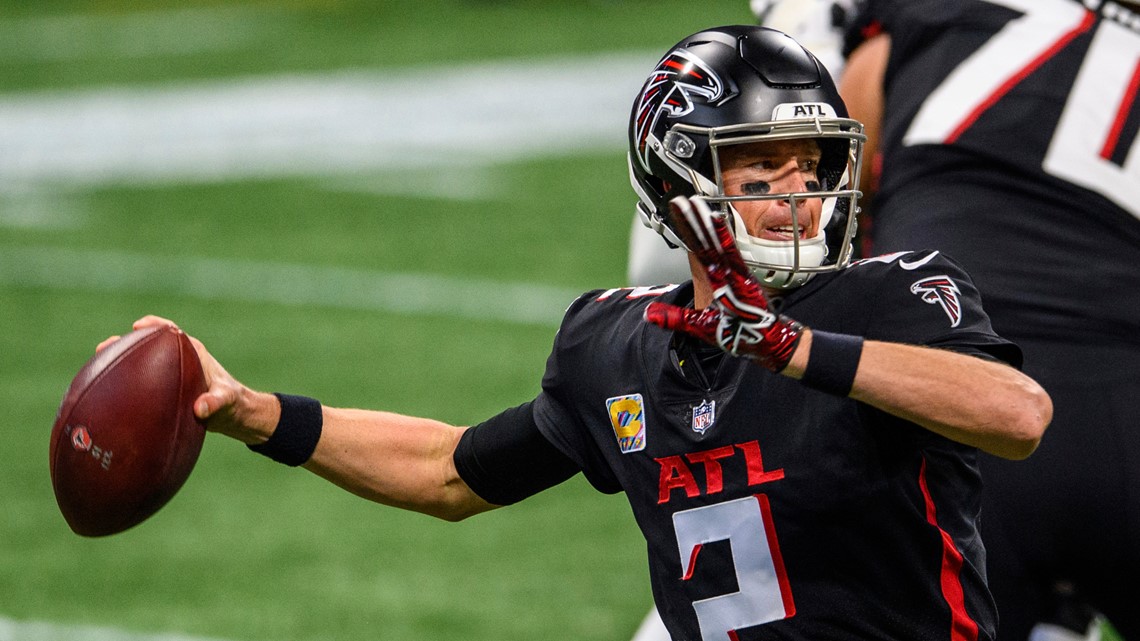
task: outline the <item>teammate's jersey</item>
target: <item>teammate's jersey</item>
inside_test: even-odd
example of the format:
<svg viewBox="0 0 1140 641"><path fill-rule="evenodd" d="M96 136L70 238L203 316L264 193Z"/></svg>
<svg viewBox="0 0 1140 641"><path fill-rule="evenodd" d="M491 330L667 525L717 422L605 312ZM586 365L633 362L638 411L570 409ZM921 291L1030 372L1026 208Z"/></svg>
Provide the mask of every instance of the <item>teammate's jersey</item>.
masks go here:
<svg viewBox="0 0 1140 641"><path fill-rule="evenodd" d="M1122 340L1140 343L1140 143L1140 105L1135 100L1140 83L1140 16L1109 0L872 0L864 9L892 38L885 83L882 184L872 208L872 240L875 253L926 246L938 248L958 259L973 277L1002 335Z"/></svg>
<svg viewBox="0 0 1140 641"><path fill-rule="evenodd" d="M590 482L602 492L625 492L647 543L653 590L660 613L675 640L746 641L754 639L889 640L992 639L996 614L984 580L984 550L976 528L980 489L975 450L853 400L815 391L743 359L723 356L714 372L685 377L672 343L674 334L642 320L644 309L653 299L683 305L692 301L691 284L661 288L620 289L586 294L570 307L555 342L533 415L539 428L551 442L579 465ZM820 275L776 302L782 312L814 329L982 354L1019 364L1019 350L993 333L970 279L952 262L936 252L914 252L861 261L841 272Z"/></svg>

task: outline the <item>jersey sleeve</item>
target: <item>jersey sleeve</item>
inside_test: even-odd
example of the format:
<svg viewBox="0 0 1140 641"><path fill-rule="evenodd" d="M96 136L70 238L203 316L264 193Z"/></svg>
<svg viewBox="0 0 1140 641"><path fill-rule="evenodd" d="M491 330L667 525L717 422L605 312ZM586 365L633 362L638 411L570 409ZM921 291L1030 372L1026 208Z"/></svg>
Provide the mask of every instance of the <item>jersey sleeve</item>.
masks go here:
<svg viewBox="0 0 1140 641"><path fill-rule="evenodd" d="M1021 367L1021 351L1016 345L996 334L983 307L981 298L971 278L954 260L935 250L924 250L897 255L879 270L876 286L866 338L941 348L982 356L992 357L1017 367Z"/></svg>
<svg viewBox="0 0 1140 641"><path fill-rule="evenodd" d="M589 324L581 320L581 311L598 293L592 292L582 296L569 308L555 340L552 351L548 359L541 390L533 405L534 420L540 432L559 450L578 465L589 482L599 491L609 494L619 493L622 489L590 431L581 413L582 401L577 397L584 385L578 377L589 375L588 359L593 356L590 344L592 335Z"/></svg>
<svg viewBox="0 0 1140 641"><path fill-rule="evenodd" d="M460 440L453 455L457 471L466 484L479 496L488 502L497 505L510 505L567 480L579 471L578 466L555 447L538 430L533 419L532 402L507 410L465 431Z"/></svg>

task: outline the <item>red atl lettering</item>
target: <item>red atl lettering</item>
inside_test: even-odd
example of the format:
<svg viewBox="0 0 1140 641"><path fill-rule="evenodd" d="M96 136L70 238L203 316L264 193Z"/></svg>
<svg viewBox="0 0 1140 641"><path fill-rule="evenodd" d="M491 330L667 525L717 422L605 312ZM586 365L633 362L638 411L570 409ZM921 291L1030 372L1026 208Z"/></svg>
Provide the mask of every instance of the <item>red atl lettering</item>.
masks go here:
<svg viewBox="0 0 1140 641"><path fill-rule="evenodd" d="M708 495L718 493L723 490L723 477L722 468L717 459L732 457L735 453L733 446L725 446L711 450L689 454L685 457L693 464L699 463L704 465L707 490Z"/></svg>
<svg viewBox="0 0 1140 641"><path fill-rule="evenodd" d="M700 492L692 473L680 456L670 456L662 458L655 459L661 466L659 482L659 504L669 502L670 494L673 489L684 489L689 499L698 496Z"/></svg>
<svg viewBox="0 0 1140 641"><path fill-rule="evenodd" d="M783 468L769 471L764 470L760 447L758 441L751 441L746 443L720 447L709 450L682 455L675 455L654 459L660 464L659 487L659 505L671 501L673 490L682 489L687 498L694 498L702 493L689 464L703 465L705 481L705 494L710 495L724 491L724 471L720 460L734 457L738 450L744 456L747 486L755 486L784 478Z"/></svg>
<svg viewBox="0 0 1140 641"><path fill-rule="evenodd" d="M761 452L758 441L752 441L747 443L736 445L744 454L747 466L748 480L749 486L758 485L784 478L784 472L782 468L771 471L764 470Z"/></svg>

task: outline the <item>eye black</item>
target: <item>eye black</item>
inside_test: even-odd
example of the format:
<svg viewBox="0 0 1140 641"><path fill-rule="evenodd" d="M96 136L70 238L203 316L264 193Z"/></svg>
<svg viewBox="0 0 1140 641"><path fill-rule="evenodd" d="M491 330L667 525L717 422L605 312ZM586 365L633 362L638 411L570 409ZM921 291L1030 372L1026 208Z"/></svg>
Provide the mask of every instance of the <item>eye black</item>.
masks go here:
<svg viewBox="0 0 1140 641"><path fill-rule="evenodd" d="M741 191L746 195L761 195L769 193L771 188L769 183L762 181L754 181L756 182L751 182L741 185Z"/></svg>

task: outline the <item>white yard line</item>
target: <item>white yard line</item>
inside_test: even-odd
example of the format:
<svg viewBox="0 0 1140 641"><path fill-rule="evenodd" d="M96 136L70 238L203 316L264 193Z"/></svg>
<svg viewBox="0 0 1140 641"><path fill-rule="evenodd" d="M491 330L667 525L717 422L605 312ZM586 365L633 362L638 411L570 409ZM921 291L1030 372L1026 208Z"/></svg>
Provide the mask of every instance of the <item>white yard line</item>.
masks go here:
<svg viewBox="0 0 1140 641"><path fill-rule="evenodd" d="M322 176L333 189L371 189L446 198L488 197L497 193L483 167L510 160L622 149L631 98L653 60L649 55L630 53L578 58L476 63L430 68L248 78L173 86L113 88L0 95L0 225L51 228L80 224L84 213L63 208L69 190L113 184L209 182L292 176ZM346 269L8 246L0 251L0 281L7 285L106 291L164 292L204 298L340 307L554 325L576 292L533 284L459 280L440 276L374 273ZM422 175L446 166L457 180L424 181Z"/></svg>
<svg viewBox="0 0 1140 641"><path fill-rule="evenodd" d="M20 621L0 616L0 641L226 641L222 639L197 637L174 633L162 633L152 634L136 633L112 627L68 625L42 621Z"/></svg>
<svg viewBox="0 0 1140 641"><path fill-rule="evenodd" d="M91 186L113 183L177 183L320 175L346 175L448 166L475 167L512 160L624 149L631 100L654 61L649 54L627 53L587 57L457 64L452 66L255 77L177 85L107 88L0 95L0 186L29 184Z"/></svg>
<svg viewBox="0 0 1140 641"><path fill-rule="evenodd" d="M11 246L0 247L0 285L63 290L162 294L203 299L304 306L313 306L419 315L429 315L542 326L557 326L565 309L581 291L532 283L504 282L426 274L398 273L280 263L194 257L162 256L123 252Z"/></svg>
<svg viewBox="0 0 1140 641"><path fill-rule="evenodd" d="M200 8L143 10L120 13L113 12L46 15L0 20L0 61L7 63L59 62L87 58L113 59L195 54L204 52L248 49L260 40L268 40L273 36L272 30L281 20L290 19L285 12L271 10L266 6L238 5Z"/></svg>

